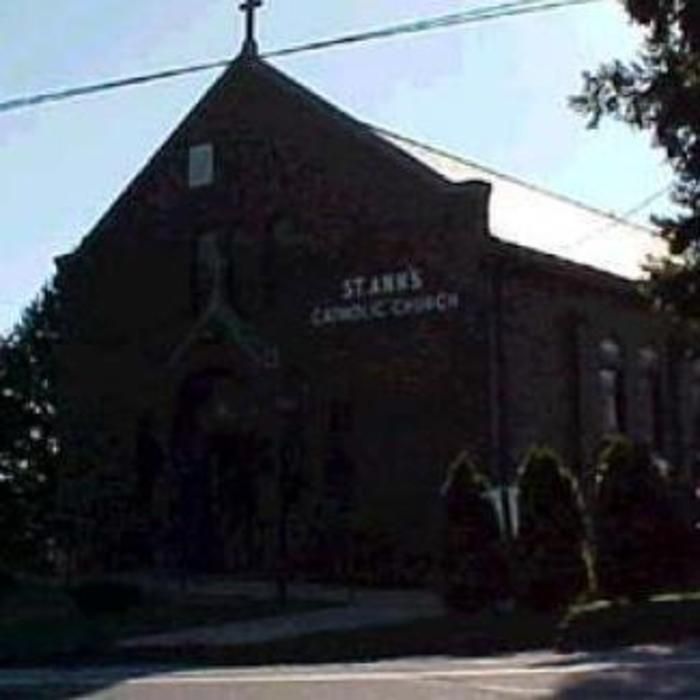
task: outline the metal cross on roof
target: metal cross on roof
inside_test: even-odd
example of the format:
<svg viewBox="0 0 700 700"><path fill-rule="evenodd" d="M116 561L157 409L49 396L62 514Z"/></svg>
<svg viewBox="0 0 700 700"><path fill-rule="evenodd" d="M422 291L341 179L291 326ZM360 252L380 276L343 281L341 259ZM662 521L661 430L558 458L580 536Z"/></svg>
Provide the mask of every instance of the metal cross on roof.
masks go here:
<svg viewBox="0 0 700 700"><path fill-rule="evenodd" d="M257 55L258 51L257 43L255 37L255 13L263 4L263 0L245 0L238 8L246 14L246 32L242 52L249 55Z"/></svg>

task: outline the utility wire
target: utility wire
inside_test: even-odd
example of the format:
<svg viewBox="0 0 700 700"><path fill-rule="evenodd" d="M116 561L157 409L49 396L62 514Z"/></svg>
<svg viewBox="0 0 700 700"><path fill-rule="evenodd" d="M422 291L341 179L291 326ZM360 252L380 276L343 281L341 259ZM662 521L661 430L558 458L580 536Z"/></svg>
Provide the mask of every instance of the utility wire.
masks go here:
<svg viewBox="0 0 700 700"><path fill-rule="evenodd" d="M462 25L495 19L558 9L573 6L594 3L602 0L520 0L480 7L465 11L355 34L346 35L327 40L311 42L269 52L262 54L263 58L280 57L338 46ZM50 102L56 102L81 96L168 79L229 66L233 59L221 60L97 83L60 90L19 97L0 102L0 113L31 107Z"/></svg>
<svg viewBox="0 0 700 700"><path fill-rule="evenodd" d="M38 105L47 102L54 102L95 93L177 77L193 73L226 67L232 62L229 58L217 61L178 68L165 70L154 73L119 79L61 90L37 94L8 100L0 103L0 113Z"/></svg>
<svg viewBox="0 0 700 700"><path fill-rule="evenodd" d="M667 185L647 197L629 210L621 214L619 218L628 219L642 211L659 198L671 190L672 185ZM616 224L614 222L611 226Z"/></svg>
<svg viewBox="0 0 700 700"><path fill-rule="evenodd" d="M519 179L436 147L396 133L385 128L366 123L367 127L383 136L421 148L441 157L456 161L469 167L486 171L490 175L506 180L520 187L524 187L534 192L555 198L560 201L578 207L582 207L595 215L609 219L606 223L600 226L558 249L561 253L574 247L603 232L620 225L635 225L629 219L647 207L672 189L673 185L667 185L643 199L628 210L620 214L612 214L575 200L558 193L549 191L531 183Z"/></svg>
<svg viewBox="0 0 700 700"><path fill-rule="evenodd" d="M667 185L648 196L631 208L619 215L615 215L610 221L564 246L556 251L557 255L567 252L576 246L581 245L593 238L609 231L617 226L634 224L629 219L633 216L641 211L665 194L671 189L672 185Z"/></svg>
<svg viewBox="0 0 700 700"><path fill-rule="evenodd" d="M600 0L522 0L490 6L485 6L466 11L365 32L337 37L332 39L309 43L270 52L264 55L270 58L323 49L343 45L444 28L495 19L552 10L577 5L589 4Z"/></svg>

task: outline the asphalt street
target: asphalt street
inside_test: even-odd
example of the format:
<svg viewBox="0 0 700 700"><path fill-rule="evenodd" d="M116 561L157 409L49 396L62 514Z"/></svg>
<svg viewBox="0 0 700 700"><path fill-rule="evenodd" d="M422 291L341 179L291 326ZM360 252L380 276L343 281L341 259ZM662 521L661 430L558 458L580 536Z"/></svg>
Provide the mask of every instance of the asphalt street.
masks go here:
<svg viewBox="0 0 700 700"><path fill-rule="evenodd" d="M257 700L297 700L346 698L351 700L419 700L434 698L445 700L472 698L490 700L521 698L599 699L612 698L700 698L700 650L693 647L672 648L657 646L599 654L564 655L541 652L496 657L463 659L435 658L397 660L384 662L290 667L202 668L132 666L62 670L37 669L0 671L0 697L21 700L69 699L159 700L173 698Z"/></svg>

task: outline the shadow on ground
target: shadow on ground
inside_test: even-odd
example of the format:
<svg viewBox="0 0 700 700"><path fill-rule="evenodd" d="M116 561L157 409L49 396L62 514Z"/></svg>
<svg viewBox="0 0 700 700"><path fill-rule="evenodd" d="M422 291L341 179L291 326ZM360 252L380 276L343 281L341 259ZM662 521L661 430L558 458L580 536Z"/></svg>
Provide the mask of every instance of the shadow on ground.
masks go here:
<svg viewBox="0 0 700 700"><path fill-rule="evenodd" d="M16 669L10 672L0 672L0 698L16 700L77 700L81 698L91 698L96 694L115 690L123 683L137 679L151 677L157 674L188 671L193 669L185 667L125 667L102 667L73 669L69 668L28 670Z"/></svg>
<svg viewBox="0 0 700 700"><path fill-rule="evenodd" d="M0 698L34 699L91 697L100 691L115 690L121 683L163 672L191 671L204 668L279 665L309 665L350 662L364 662L433 656L455 659L547 647L554 628L554 620L544 621L527 616L514 619L512 615L490 612L469 616L446 616L378 628L369 628L340 632L324 632L248 646L235 645L212 647L183 646L174 648L113 649L106 653L73 657L74 671L65 661L54 671L44 670L35 672L19 669L14 672L17 678L33 673L45 673L45 685L17 686L11 689L5 684L0 685ZM0 672L0 680L13 672Z"/></svg>
<svg viewBox="0 0 700 700"><path fill-rule="evenodd" d="M498 666L477 664L474 668L495 670L492 678L504 685L513 684L513 692L533 691L533 698L543 691L556 700L583 700L648 697L700 698L700 666L697 647L662 646L605 652L580 653L559 657L555 654L503 656L504 675L500 678ZM129 681L143 680L158 675L201 671L204 664L213 670L220 664L231 666L268 664L271 657L270 651L262 658L254 659L255 649L241 650L227 649L216 660L210 652L197 663L195 650L182 650L182 654L191 658L180 663L130 665L84 668L28 671L16 670L18 684L12 688L5 682L10 673L0 671L0 698L12 698L16 700L62 700L99 697L121 697L117 692ZM298 639L294 663L304 665L299 649L305 650L310 656L308 663L324 664L317 653L316 640ZM368 656L359 650L346 661L374 661L389 660L393 655ZM441 655L437 668L459 660L468 661L471 654L452 654ZM418 664L424 670L431 668L428 659ZM513 672L514 667L523 669L523 675ZM280 653L278 662L285 657ZM410 653L402 658L410 659ZM500 663L495 657L492 663Z"/></svg>
<svg viewBox="0 0 700 700"><path fill-rule="evenodd" d="M697 650L689 647L676 648L668 646L625 650L619 652L578 654L558 661L548 661L546 666L562 670L571 667L572 675L563 677L552 697L558 700L591 700L595 698L646 698L653 697L694 699L700 697L700 663L697 656ZM531 668L544 668L544 664L534 664ZM581 664L590 665L581 669Z"/></svg>

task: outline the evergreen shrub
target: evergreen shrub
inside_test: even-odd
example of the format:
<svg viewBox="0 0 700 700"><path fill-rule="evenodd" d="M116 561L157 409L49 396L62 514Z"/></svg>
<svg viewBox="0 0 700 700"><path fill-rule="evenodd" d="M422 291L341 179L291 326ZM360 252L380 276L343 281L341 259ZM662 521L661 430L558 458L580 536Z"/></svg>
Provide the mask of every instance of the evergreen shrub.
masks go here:
<svg viewBox="0 0 700 700"><path fill-rule="evenodd" d="M464 455L450 467L443 489L446 517L444 552L444 601L450 608L461 610L471 610L508 598L511 594L510 575L496 512L486 496L489 486L489 482L468 456Z"/></svg>
<svg viewBox="0 0 700 700"><path fill-rule="evenodd" d="M620 437L611 441L601 453L596 472L595 517L597 575L601 592L611 597L643 598L656 591L682 585L691 556L693 534L678 508L674 505L669 485L647 447Z"/></svg>
<svg viewBox="0 0 700 700"><path fill-rule="evenodd" d="M580 594L588 591L591 581L589 559L586 555L586 536L583 503L577 481L552 449L544 447L533 447L528 452L518 474L519 533L516 543L517 562L518 600L523 606L537 610L556 610L569 604Z"/></svg>

